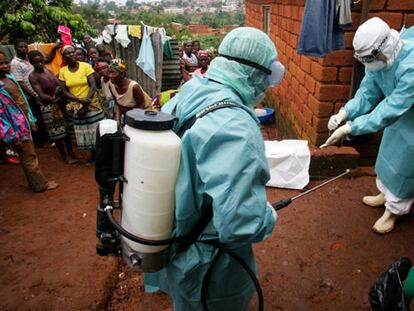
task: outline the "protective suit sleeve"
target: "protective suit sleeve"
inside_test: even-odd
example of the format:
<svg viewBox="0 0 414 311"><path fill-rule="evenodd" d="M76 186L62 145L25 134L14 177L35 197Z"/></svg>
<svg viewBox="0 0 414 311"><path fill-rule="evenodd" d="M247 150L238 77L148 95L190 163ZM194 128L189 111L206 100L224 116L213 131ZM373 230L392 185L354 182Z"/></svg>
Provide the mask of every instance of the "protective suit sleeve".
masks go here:
<svg viewBox="0 0 414 311"><path fill-rule="evenodd" d="M351 124L352 134L355 135L362 135L376 132L390 125L396 121L405 113L413 107L414 101L414 66L406 70L397 83L396 87L392 93L379 103L371 113L356 118Z"/></svg>
<svg viewBox="0 0 414 311"><path fill-rule="evenodd" d="M346 111L347 115L347 120L351 121L358 117L367 113L371 111L377 103L378 98L383 94L381 90L375 81L373 75L368 71L366 71L366 75L361 82L360 86L354 97L342 108Z"/></svg>
<svg viewBox="0 0 414 311"><path fill-rule="evenodd" d="M196 154L198 173L201 180L204 185L204 190L213 200L213 224L219 236L221 242L227 244L231 248L240 246L244 244L261 241L270 235L275 224L276 218L267 202L265 184L269 178L268 167L264 152L263 142L257 129L252 129L234 118L221 127L214 129L215 133L207 140L203 139L199 141ZM251 135L255 131L259 135ZM205 137L203 133L200 137ZM209 131L211 132L211 125Z"/></svg>

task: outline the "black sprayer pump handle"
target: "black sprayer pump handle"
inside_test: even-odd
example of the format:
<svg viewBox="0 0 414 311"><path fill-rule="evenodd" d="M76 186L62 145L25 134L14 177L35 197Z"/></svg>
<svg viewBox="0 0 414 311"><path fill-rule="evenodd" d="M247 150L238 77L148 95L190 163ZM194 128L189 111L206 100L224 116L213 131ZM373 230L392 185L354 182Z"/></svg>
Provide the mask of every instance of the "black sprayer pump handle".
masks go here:
<svg viewBox="0 0 414 311"><path fill-rule="evenodd" d="M286 199L283 199L272 204L273 208L277 211L289 205L292 201L292 199L290 198Z"/></svg>

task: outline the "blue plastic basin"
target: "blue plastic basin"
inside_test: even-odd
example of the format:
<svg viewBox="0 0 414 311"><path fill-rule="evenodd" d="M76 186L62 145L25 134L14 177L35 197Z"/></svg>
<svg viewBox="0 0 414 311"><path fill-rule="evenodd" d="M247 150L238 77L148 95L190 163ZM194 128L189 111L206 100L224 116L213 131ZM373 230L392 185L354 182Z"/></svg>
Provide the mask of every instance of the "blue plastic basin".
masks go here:
<svg viewBox="0 0 414 311"><path fill-rule="evenodd" d="M273 120L274 110L275 109L269 108L259 108L266 111L266 114L262 116L257 116L258 118L261 123L265 123L269 122Z"/></svg>

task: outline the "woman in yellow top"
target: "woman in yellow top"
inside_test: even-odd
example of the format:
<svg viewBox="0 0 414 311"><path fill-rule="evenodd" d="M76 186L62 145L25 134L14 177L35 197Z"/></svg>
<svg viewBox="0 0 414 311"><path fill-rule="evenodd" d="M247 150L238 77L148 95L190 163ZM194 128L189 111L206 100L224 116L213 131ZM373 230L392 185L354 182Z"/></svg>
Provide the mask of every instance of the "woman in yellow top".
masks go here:
<svg viewBox="0 0 414 311"><path fill-rule="evenodd" d="M59 78L65 95L69 101L66 109L73 112L73 122L76 138L78 150L86 150L91 152L91 157L89 163L94 162L95 154L95 134L97 125L100 120L105 118L98 99L95 95L96 88L94 71L90 65L86 63L77 61L74 47L70 46L65 46L62 52L64 61L67 65L61 68L59 72Z"/></svg>

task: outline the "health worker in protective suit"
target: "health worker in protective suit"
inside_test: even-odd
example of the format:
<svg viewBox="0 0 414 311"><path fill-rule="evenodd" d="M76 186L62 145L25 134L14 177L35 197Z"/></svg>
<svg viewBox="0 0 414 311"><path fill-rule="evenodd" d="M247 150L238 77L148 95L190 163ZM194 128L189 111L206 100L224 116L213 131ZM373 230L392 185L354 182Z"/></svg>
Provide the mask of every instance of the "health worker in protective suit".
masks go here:
<svg viewBox="0 0 414 311"><path fill-rule="evenodd" d="M384 129L383 135L375 167L377 175L376 185L380 192L377 196L367 196L362 199L364 203L371 206L385 206L385 212L376 222L372 228L376 233L384 234L393 230L397 217L408 213L414 201L414 108L414 28L405 29L400 33L390 27L380 18L374 17L367 21L358 28L353 41L355 52L355 57L365 65L366 73L356 94L338 113L330 118L328 125L329 130L335 130L322 147L335 144L349 134L360 135L377 132ZM344 121L348 122L338 128Z"/></svg>
<svg viewBox="0 0 414 311"><path fill-rule="evenodd" d="M255 102L260 101L269 87L278 85L284 77L284 66L277 61L277 51L274 44L265 33L255 28L242 27L231 31L223 40L219 48L219 56L212 61L206 77L196 76L184 85L179 93L163 107L163 111L174 114L180 119L174 130L179 128L189 119L208 106L224 101L235 103L237 107L229 107L213 111L198 120L182 137L182 153L179 173L176 185L176 203L174 236L181 236L189 233L194 225L204 212L204 207L210 200L213 212L212 220L200 236L199 240L218 240L237 254L257 273L252 244L264 240L271 234L276 222L276 214L266 198L265 185L269 179L269 171L258 121L253 108ZM201 292L202 282L212 262L216 260L208 286L207 302L209 310L247 310L253 294L254 285L245 270L234 260L225 253L219 252L215 247L197 242L171 259L167 267L159 272L145 275L146 291L153 291L160 289L170 295L173 301L174 310L179 311L201 310Z"/></svg>

